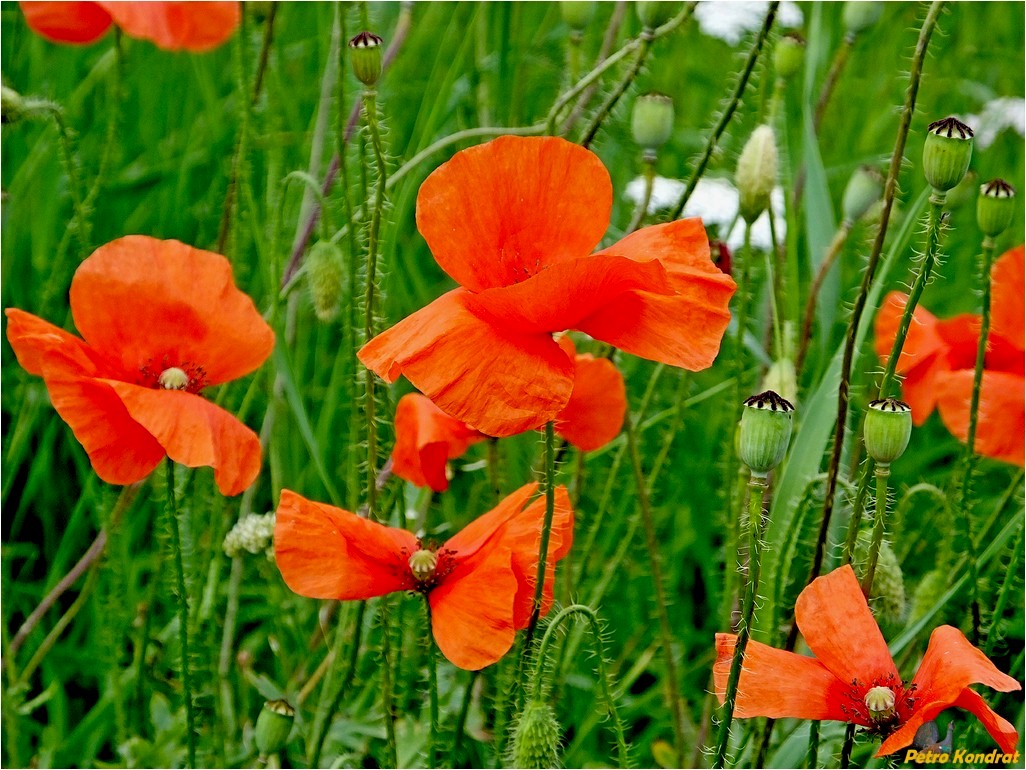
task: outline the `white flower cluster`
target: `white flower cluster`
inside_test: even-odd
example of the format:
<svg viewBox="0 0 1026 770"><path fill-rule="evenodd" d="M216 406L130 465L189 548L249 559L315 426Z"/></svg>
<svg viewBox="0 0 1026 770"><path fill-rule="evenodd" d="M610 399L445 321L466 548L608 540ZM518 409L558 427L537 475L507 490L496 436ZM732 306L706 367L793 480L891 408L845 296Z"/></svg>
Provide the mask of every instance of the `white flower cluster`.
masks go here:
<svg viewBox="0 0 1026 770"><path fill-rule="evenodd" d="M268 559L273 559L274 554L273 545L273 539L276 517L274 511L264 514L248 514L244 516L233 526L224 539L223 548L227 556L231 558L241 555L243 551L253 554L264 552Z"/></svg>
<svg viewBox="0 0 1026 770"><path fill-rule="evenodd" d="M739 45L745 34L759 29L762 25L769 6L768 2L750 2L738 0L731 2L701 2L696 8L694 14L702 33L723 40L732 46ZM803 22L803 13L795 2L782 2L779 8L776 19L777 26L784 28L799 28Z"/></svg>

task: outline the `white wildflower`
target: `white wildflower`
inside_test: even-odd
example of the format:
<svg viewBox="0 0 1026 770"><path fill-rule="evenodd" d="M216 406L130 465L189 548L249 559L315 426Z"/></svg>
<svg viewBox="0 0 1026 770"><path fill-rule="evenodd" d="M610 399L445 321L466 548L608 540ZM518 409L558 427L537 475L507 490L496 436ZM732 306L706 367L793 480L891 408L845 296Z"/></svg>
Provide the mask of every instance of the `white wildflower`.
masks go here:
<svg viewBox="0 0 1026 770"><path fill-rule="evenodd" d="M242 517L227 534L223 543L223 548L227 556L231 558L241 555L243 551L253 554L264 552L269 559L273 558L273 538L276 518L274 511L264 514L248 514Z"/></svg>
<svg viewBox="0 0 1026 770"><path fill-rule="evenodd" d="M757 30L762 26L769 6L769 2L729 1L720 0L716 2L700 2L693 13L703 34L723 40L732 46L736 46L747 33ZM797 28L803 25L803 13L795 2L783 2L778 9L775 24L778 28Z"/></svg>

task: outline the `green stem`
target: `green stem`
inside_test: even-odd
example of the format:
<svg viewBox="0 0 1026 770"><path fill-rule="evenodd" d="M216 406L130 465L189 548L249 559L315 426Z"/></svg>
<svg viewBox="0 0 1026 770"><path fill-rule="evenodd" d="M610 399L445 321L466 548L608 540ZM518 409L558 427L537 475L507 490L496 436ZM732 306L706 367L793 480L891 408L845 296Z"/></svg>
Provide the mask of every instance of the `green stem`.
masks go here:
<svg viewBox="0 0 1026 770"><path fill-rule="evenodd" d="M555 442L554 423L550 420L545 427L545 464L544 489L546 506L540 541L537 573L532 612L528 624L524 647L525 655L529 650L535 629L540 616L545 579L549 545L555 505Z"/></svg>
<svg viewBox="0 0 1026 770"><path fill-rule="evenodd" d="M871 598L875 573L884 534L887 504L888 479L890 474L890 468L888 463L881 463L876 466L875 472L876 480L876 497L873 533L868 556L866 571L862 584L863 593L867 599Z"/></svg>
<svg viewBox="0 0 1026 770"><path fill-rule="evenodd" d="M473 696L473 688L481 671L472 671L470 675L466 688L464 690L463 699L455 727L452 752L449 765L455 768L460 766L459 757L461 747L471 703Z"/></svg>
<svg viewBox="0 0 1026 770"><path fill-rule="evenodd" d="M818 268L807 299L800 339L800 345L796 361L796 374L800 376L811 340L813 326L818 295L827 276L849 235L852 225L849 220L844 220L839 227L827 249Z"/></svg>
<svg viewBox="0 0 1026 770"><path fill-rule="evenodd" d="M745 650L749 641L760 579L761 561L760 549L762 533L763 506L768 486L766 477L751 474L748 486L749 500L746 524L748 539L748 578L742 604L742 616L737 636L725 693L724 712L721 719L713 768L724 768L735 707L739 681L743 665Z"/></svg>
<svg viewBox="0 0 1026 770"><path fill-rule="evenodd" d="M425 593L424 597L425 619L425 648L428 676L430 725L427 749L427 768L436 768L436 754L439 732L439 698L437 672L437 657L435 653L435 644L432 634L431 608Z"/></svg>
<svg viewBox="0 0 1026 770"><path fill-rule="evenodd" d="M838 48L825 81L815 108L813 125L815 133L818 133L825 111L841 73L846 65L854 40L854 35L848 34L843 40L842 45Z"/></svg>
<svg viewBox="0 0 1026 770"><path fill-rule="evenodd" d="M819 766L818 758L820 723L819 721L810 721L809 742L806 757L806 767L811 770L815 770Z"/></svg>
<svg viewBox="0 0 1026 770"><path fill-rule="evenodd" d="M632 233L640 227L647 215L654 187L656 154L651 151L646 151L643 158L644 166L643 170L644 182L644 190L641 200L634 213L626 231L626 235Z"/></svg>
<svg viewBox="0 0 1026 770"><path fill-rule="evenodd" d="M652 30L645 30L642 34L640 45L632 65L616 87L608 96L602 104L585 132L581 141L581 145L586 148L590 146L605 119L610 115L614 107L636 78L644 63L652 44Z"/></svg>
<svg viewBox="0 0 1026 770"><path fill-rule="evenodd" d="M172 559L174 563L176 586L176 595L179 624L179 637L181 652L183 695L185 704L187 728L186 735L188 759L188 768L196 768L196 735L191 666L190 661L188 625L189 611L180 531L175 496L174 462L168 457L165 462L165 514L171 534Z"/></svg>
<svg viewBox="0 0 1026 770"><path fill-rule="evenodd" d="M381 621L382 635L382 643L381 647L382 663L380 667L382 680L382 698L386 732L386 766L398 767L396 732L395 727L396 715L394 709L392 669L391 638L389 608L389 597L381 598L379 613Z"/></svg>
<svg viewBox="0 0 1026 770"><path fill-rule="evenodd" d="M854 745L854 741L856 724L847 724L839 762L840 768L846 768L850 767L851 756Z"/></svg>

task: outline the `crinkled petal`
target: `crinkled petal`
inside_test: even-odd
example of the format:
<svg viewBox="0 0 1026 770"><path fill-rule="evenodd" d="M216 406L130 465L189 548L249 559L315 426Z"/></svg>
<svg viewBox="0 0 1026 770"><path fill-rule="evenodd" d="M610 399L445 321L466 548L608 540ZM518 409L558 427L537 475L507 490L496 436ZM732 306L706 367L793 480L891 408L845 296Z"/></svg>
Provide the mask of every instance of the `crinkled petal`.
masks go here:
<svg viewBox="0 0 1026 770"><path fill-rule="evenodd" d="M235 287L230 263L221 255L196 249L174 240L163 241L145 236L126 236L100 247L80 265L72 281L70 302L76 327L90 346L120 361L125 372L138 373L144 366L157 373L170 366L203 368L208 386L228 381L254 371L271 353L275 335L257 311L251 299Z"/></svg>
<svg viewBox="0 0 1026 770"><path fill-rule="evenodd" d="M677 282L684 282L708 276L716 278L718 283L725 287L737 288L732 279L712 263L708 237L701 219L689 218L639 229L609 247L598 252L599 255L617 255L641 262L658 261Z"/></svg>
<svg viewBox="0 0 1026 770"><path fill-rule="evenodd" d="M847 687L816 659L777 649L750 639L745 651L745 658L739 681L734 715L740 718L761 717L848 721L843 709ZM714 683L716 696L722 704L725 698L737 635L718 633L716 637L717 660L714 666Z"/></svg>
<svg viewBox="0 0 1026 770"><path fill-rule="evenodd" d="M560 261L587 255L601 239L608 226L612 202L612 187L608 172L594 153L558 137L506 137L458 152L427 178L419 190L416 215L418 227L440 266L461 285L475 292L494 287L513 285Z"/></svg>
<svg viewBox="0 0 1026 770"><path fill-rule="evenodd" d="M521 514L527 501L537 493L539 484L530 482L502 499L494 509L476 518L446 542L444 548L455 552L455 558L465 560L470 558L500 533L503 527L513 518Z"/></svg>
<svg viewBox="0 0 1026 770"><path fill-rule="evenodd" d="M1026 433L1026 404L1023 399L1026 382L1022 375L984 370L981 385L975 451L988 457L1021 466L1025 464L1023 437ZM954 372L948 372L937 378L936 396L941 417L948 430L962 442L967 441L974 370L967 369Z"/></svg>
<svg viewBox="0 0 1026 770"><path fill-rule="evenodd" d="M999 671L986 655L968 641L961 631L952 626L945 625L939 627L932 632L926 652L913 680L916 690L915 695L925 703L943 701L952 704L965 688L972 684L982 684L999 691L1006 692L1022 689L1020 684L1013 678Z"/></svg>
<svg viewBox="0 0 1026 770"><path fill-rule="evenodd" d="M313 598L349 600L364 599L413 588L414 582L408 563L409 554L418 548L415 536L407 531L384 526L344 510L308 500L284 488L277 508L274 541L275 558L286 584L297 594Z"/></svg>
<svg viewBox="0 0 1026 770"><path fill-rule="evenodd" d="M570 400L556 418L555 432L582 451L592 451L600 448L614 439L622 428L627 406L625 384L622 375L611 361L605 358L597 359L589 354L575 355L575 368L574 387Z"/></svg>
<svg viewBox="0 0 1026 770"><path fill-rule="evenodd" d="M411 393L402 397L397 406L395 418L396 441L392 454L392 470L398 476L418 486L427 486L438 493L448 489L446 469L447 460L461 456L470 445L484 438L482 434L446 414L422 394Z"/></svg>
<svg viewBox="0 0 1026 770"><path fill-rule="evenodd" d="M19 2L28 26L34 31L49 40L62 43L85 44L91 43L101 38L111 25L111 17L97 2L59 2Z"/></svg>
<svg viewBox="0 0 1026 770"><path fill-rule="evenodd" d="M259 473L261 462L261 446L256 434L228 412L200 396L182 391L152 389L118 381L104 380L118 395L133 419L145 428L160 444L171 459L189 467L213 467L216 484L222 493L229 496L239 494L252 484Z"/></svg>
<svg viewBox="0 0 1026 770"><path fill-rule="evenodd" d="M1015 346L1020 352L1026 349L1026 331L1023 287L1026 283L1024 272L1024 247L1020 245L1004 253L995 263L991 273L992 289L992 333L999 335Z"/></svg>
<svg viewBox="0 0 1026 770"><path fill-rule="evenodd" d="M230 39L241 20L239 2L198 2L100 2L121 29L131 37L150 41L162 49L201 52L217 47Z"/></svg>
<svg viewBox="0 0 1026 770"><path fill-rule="evenodd" d="M573 386L573 363L549 334L531 334L483 320L467 308L469 292L459 289L446 294L373 339L358 352L359 360L390 383L402 374L446 413L491 436L509 436L537 427L554 418L569 400Z"/></svg>
<svg viewBox="0 0 1026 770"><path fill-rule="evenodd" d="M870 610L857 579L850 565L846 565L812 581L799 595L795 609L797 623L810 649L821 663L841 682L850 683L854 681L869 682L891 676L895 680L901 680L882 634Z"/></svg>

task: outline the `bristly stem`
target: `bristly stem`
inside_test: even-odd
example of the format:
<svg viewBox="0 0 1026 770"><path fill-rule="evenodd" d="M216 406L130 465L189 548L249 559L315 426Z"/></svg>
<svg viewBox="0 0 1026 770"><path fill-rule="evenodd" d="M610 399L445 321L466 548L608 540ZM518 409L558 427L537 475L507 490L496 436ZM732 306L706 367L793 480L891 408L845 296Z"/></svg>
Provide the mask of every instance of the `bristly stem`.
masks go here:
<svg viewBox="0 0 1026 770"><path fill-rule="evenodd" d="M888 463L878 463L875 470L876 484L876 496L873 532L869 550L866 571L862 583L862 590L867 599L871 598L874 579L885 528L887 501L888 480L890 473L890 467Z"/></svg>
<svg viewBox="0 0 1026 770"><path fill-rule="evenodd" d="M653 587L653 594L657 609L666 677L666 686L673 722L677 767L683 767L685 758L683 710L673 646L673 635L669 619L660 552L649 500L648 486L642 469L634 419L628 410L623 423L635 482L638 508L642 520Z"/></svg>
<svg viewBox="0 0 1026 770"><path fill-rule="evenodd" d="M616 105L638 75L650 50L654 32L646 29L642 34L641 41L633 62L625 75L602 104L582 137L581 145L586 148L590 147L605 119L609 116Z"/></svg>
<svg viewBox="0 0 1026 770"><path fill-rule="evenodd" d="M746 647L749 642L760 580L761 562L760 550L763 525L763 507L768 485L766 476L751 474L748 485L749 498L746 525L748 540L748 578L742 602L742 615L735 644L724 700L724 712L721 719L713 768L724 768L735 707L739 681L742 669ZM740 554L737 562L740 569Z"/></svg>
<svg viewBox="0 0 1026 770"><path fill-rule="evenodd" d="M804 315L797 358L795 363L796 375L800 377L811 340L812 332L818 296L827 275L839 255L852 227L852 223L848 220L844 220L838 228L833 239L829 245L817 271L809 292Z"/></svg>
<svg viewBox="0 0 1026 770"><path fill-rule="evenodd" d="M813 123L814 132L817 134L831 96L849 57L854 41L854 35L846 34L832 61L830 69L825 80L815 108Z"/></svg>
<svg viewBox="0 0 1026 770"><path fill-rule="evenodd" d="M728 103L707 140L702 156L689 178L683 194L666 221L673 221L680 217L722 136L739 106L751 75L759 58L766 40L773 25L779 4L779 0L770 3L764 22L749 52L748 56L739 76L737 85Z"/></svg>
<svg viewBox="0 0 1026 770"><path fill-rule="evenodd" d="M820 722L814 720L810 722L809 740L805 765L810 770L816 770L819 766L818 757L820 726Z"/></svg>
<svg viewBox="0 0 1026 770"><path fill-rule="evenodd" d="M625 234L633 233L640 227L648 213L654 187L655 175L655 166L656 156L654 152L646 151L643 158L644 169L643 167L644 188L642 197L632 217Z"/></svg>
<svg viewBox="0 0 1026 770"><path fill-rule="evenodd" d="M176 585L176 600L179 623L179 638L181 650L182 682L187 724L186 737L189 768L196 768L196 733L188 632L189 610L181 539L175 495L174 462L168 457L165 461L165 514L171 534L172 559L174 564Z"/></svg>
<svg viewBox="0 0 1026 770"><path fill-rule="evenodd" d="M436 768L436 754L440 729L439 724L439 697L437 673L437 658L432 630L431 608L426 593L424 597L425 619L425 631L424 640L428 680L429 696L430 727L426 754L427 768Z"/></svg>
<svg viewBox="0 0 1026 770"><path fill-rule="evenodd" d="M524 647L525 654L529 653L531 643L541 612L549 545L555 506L555 442L554 423L550 420L545 426L545 466L544 475L545 513L541 533L536 581L532 612L528 624Z"/></svg>
<svg viewBox="0 0 1026 770"><path fill-rule="evenodd" d="M846 768L850 767L851 756L854 745L854 741L856 725L852 723L847 724L839 762L840 768Z"/></svg>
<svg viewBox="0 0 1026 770"><path fill-rule="evenodd" d="M338 611L338 627L332 653L332 662L321 690L317 713L314 724L314 737L310 751L310 767L319 767L321 754L330 727L332 715L336 712L355 675L358 654L360 647L367 601L360 601L357 610L351 633L345 623L344 612ZM350 638L345 671L336 689L334 686L342 661L343 642Z"/></svg>

